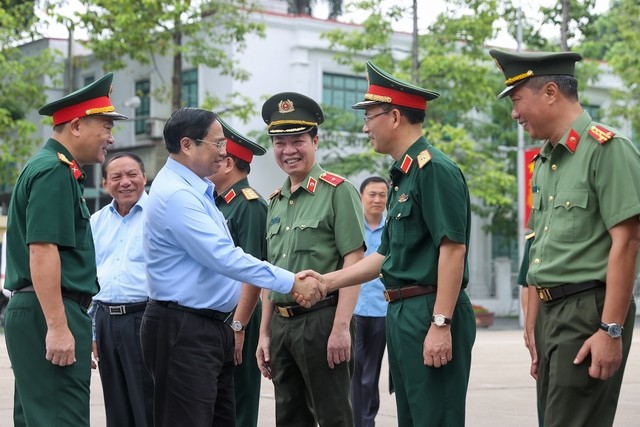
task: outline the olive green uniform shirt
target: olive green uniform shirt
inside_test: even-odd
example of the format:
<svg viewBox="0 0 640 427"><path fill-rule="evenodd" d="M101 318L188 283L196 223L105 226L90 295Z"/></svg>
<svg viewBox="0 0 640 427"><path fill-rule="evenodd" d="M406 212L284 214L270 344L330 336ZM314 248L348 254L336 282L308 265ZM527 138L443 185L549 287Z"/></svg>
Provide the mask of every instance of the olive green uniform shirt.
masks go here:
<svg viewBox="0 0 640 427"><path fill-rule="evenodd" d="M274 265L295 272L311 268L321 274L341 269L343 265L343 257L364 245L364 231L363 212L358 192L351 183L338 177L334 185L320 178L325 172L319 165L315 164L301 185L293 194L290 189L291 183L288 177L282 188L272 196L268 211L267 242L268 261ZM293 303L291 296L271 291L269 298L276 303ZM324 176L329 180L336 175L329 174Z"/></svg>
<svg viewBox="0 0 640 427"><path fill-rule="evenodd" d="M444 236L454 242L469 246L471 213L469 194L465 179L459 168L439 150L429 144L425 138L421 136L390 169L391 183L387 205L388 214L378 253L385 256L381 269L381 279L387 288L396 288L417 283L423 285L438 285L438 273L439 246ZM465 254L464 276L461 285L464 289L468 282L468 269L467 254Z"/></svg>
<svg viewBox="0 0 640 427"><path fill-rule="evenodd" d="M640 155L629 139L619 136L617 132L594 123L587 112L583 112L554 148L549 141L545 143L536 162L532 183L533 203L529 226L536 234L530 250L527 283L547 287L555 286L566 283L578 283L593 280L606 281L607 266L612 240L607 230L628 218L640 215ZM613 137L602 136L604 131L616 133Z"/></svg>
<svg viewBox="0 0 640 427"><path fill-rule="evenodd" d="M8 268L5 288L15 290L31 285L32 281L29 263L29 243L52 243L58 245L61 263L61 284L63 289L94 295L98 292L94 246L90 224L90 213L83 195L85 174L76 164L70 165L64 162L58 156L59 152L70 162L74 161L67 149L54 139L49 139L41 150L29 160L20 175L13 191L8 216L7 240L10 244L7 251ZM73 168L79 168L79 178L75 179Z"/></svg>

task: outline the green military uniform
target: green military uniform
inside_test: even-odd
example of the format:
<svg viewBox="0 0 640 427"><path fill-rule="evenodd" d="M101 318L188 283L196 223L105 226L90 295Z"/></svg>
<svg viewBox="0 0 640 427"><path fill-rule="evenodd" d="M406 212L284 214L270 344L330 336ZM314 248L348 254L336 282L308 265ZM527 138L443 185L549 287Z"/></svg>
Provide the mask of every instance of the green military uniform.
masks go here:
<svg viewBox="0 0 640 427"><path fill-rule="evenodd" d="M622 337L623 359L621 366L612 377L604 381L589 377L590 358L577 366L572 362L585 341L598 331L605 297L605 286L597 286L598 281L605 284L612 241L608 230L622 221L640 215L640 155L632 143L614 130L594 122L584 110L554 146L549 140L545 142L535 164L532 183L533 203L529 226L536 234L530 249L527 283L538 287L542 301L535 324L536 348L539 360L537 388L541 422L546 426L612 426L626 361L631 343L635 313L635 303L631 295ZM576 53L538 53L516 54L492 50L491 54L505 74L507 87L499 96L504 96L531 77L549 75L574 75L575 62L582 58ZM582 290L568 296L549 296L558 289L567 289L567 283Z"/></svg>
<svg viewBox="0 0 640 427"><path fill-rule="evenodd" d="M92 297L98 290L94 247L90 224L90 213L83 196L85 174L65 146L57 140L49 139L41 150L28 161L14 188L9 208L7 230L7 257L8 265L5 287L15 292L8 304L5 320L5 339L15 378L14 423L15 427L30 426L89 426L89 395L92 333L91 320L86 311ZM46 337L48 329L45 317L33 287L29 245L36 243L51 243L57 245L61 270L61 292L67 323L75 341L75 363L62 367L46 360ZM43 106L39 111L43 115L52 116L54 126L87 116L106 116L114 120L127 118L115 111L109 97L113 75L109 73L93 83L60 99Z"/></svg>
<svg viewBox="0 0 640 427"><path fill-rule="evenodd" d="M246 252L261 260L266 259L266 243L265 236L267 209L266 201L261 197L250 187L247 179L242 179L224 192L216 196L215 201L216 205L226 219L228 228L235 244L240 247ZM246 326L244 343L242 353L242 364L236 366L234 377L236 401L236 423L237 427L250 426L256 426L259 406L261 377L255 358L259 332L261 313L261 301L259 300L249 322Z"/></svg>
<svg viewBox="0 0 640 427"><path fill-rule="evenodd" d="M7 233L8 248L7 255L8 266L6 284L6 289L17 290L32 285L29 261L29 244L35 242L48 242L57 244L60 249L62 284L64 289L94 295L98 290L93 242L89 222L90 214L83 197L84 172L76 180L73 170L77 165L69 165L58 158L57 153L64 155L67 160L74 161L69 152L55 140L49 139L42 150L29 161L20 176L14 189L10 205ZM45 338L47 325L34 292L19 292L11 298L7 307L5 335L8 351L16 379L14 411L17 425L72 425L76 426L89 425L89 396L91 349L91 319L79 303L63 298L69 328L75 339L77 363L66 367L56 366L46 360Z"/></svg>
<svg viewBox="0 0 640 427"><path fill-rule="evenodd" d="M277 266L293 271L312 269L322 274L341 269L344 256L364 245L364 227L362 209L357 190L350 183L335 175L327 173L316 163L305 179L302 186L292 193L289 178L271 198L268 214L267 241L268 261ZM353 353L349 363L341 363L330 369L327 362L327 342L332 329L336 306L331 306L300 316L284 318L274 314L271 325L271 364L276 394L277 425L315 425L315 420L302 418L309 412L304 410L308 405L315 414L321 426L351 426L353 422L349 395L351 374L353 369ZM269 297L275 304L293 304L292 297L271 291ZM352 353L355 334L355 324L352 320L350 329Z"/></svg>
<svg viewBox="0 0 640 427"><path fill-rule="evenodd" d="M381 279L387 288L397 288L415 284L438 286L439 243L445 237L454 242L469 245L470 227L470 202L465 180L460 170L441 152L421 137L390 169L391 183L387 206L387 221L378 252L385 256L381 270ZM387 314L387 341L389 349L389 360L395 388L399 426L460 426L465 424L465 400L470 371L471 354L476 332L475 319L470 301L466 293L461 289L452 318L451 329L453 358L447 365L437 368L425 366L423 356L423 344L431 323L436 293L390 302ZM460 288L466 288L468 281L468 267L465 254L464 276Z"/></svg>

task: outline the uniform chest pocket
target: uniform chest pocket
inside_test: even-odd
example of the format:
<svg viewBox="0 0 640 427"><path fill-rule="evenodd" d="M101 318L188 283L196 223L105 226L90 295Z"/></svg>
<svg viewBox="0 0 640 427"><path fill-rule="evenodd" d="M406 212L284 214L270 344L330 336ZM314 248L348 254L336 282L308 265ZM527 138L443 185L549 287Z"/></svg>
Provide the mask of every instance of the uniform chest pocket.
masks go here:
<svg viewBox="0 0 640 427"><path fill-rule="evenodd" d="M79 209L80 207L80 217L78 218L78 222L76 226L76 249L85 249L93 245L93 241L90 224L90 219L91 215L86 203L80 202Z"/></svg>
<svg viewBox="0 0 640 427"><path fill-rule="evenodd" d="M415 218L417 210L412 209L412 205L410 202L398 203L393 207L388 216L387 225L389 228L389 235L391 246L406 246L415 243L419 238L420 234L417 229L418 225Z"/></svg>
<svg viewBox="0 0 640 427"><path fill-rule="evenodd" d="M587 190L566 190L558 192L553 201L553 210L550 234L551 239L562 242L579 242L588 239L590 235L590 230L591 216L589 208L589 194Z"/></svg>
<svg viewBox="0 0 640 427"><path fill-rule="evenodd" d="M318 244L320 240L319 231L320 219L316 218L308 218L295 221L291 227L294 234L292 244L293 242L294 252L309 252L314 250L314 246Z"/></svg>

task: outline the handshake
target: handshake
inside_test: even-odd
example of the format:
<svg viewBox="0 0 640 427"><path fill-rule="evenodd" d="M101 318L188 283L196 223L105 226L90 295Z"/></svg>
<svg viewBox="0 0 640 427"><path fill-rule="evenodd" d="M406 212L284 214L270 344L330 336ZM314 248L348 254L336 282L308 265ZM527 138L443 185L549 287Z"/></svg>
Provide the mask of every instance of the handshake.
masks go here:
<svg viewBox="0 0 640 427"><path fill-rule="evenodd" d="M298 304L307 308L311 307L319 301L326 297L328 291L328 287L323 278L320 274L312 270L306 270L295 275L294 284L290 293L294 298Z"/></svg>

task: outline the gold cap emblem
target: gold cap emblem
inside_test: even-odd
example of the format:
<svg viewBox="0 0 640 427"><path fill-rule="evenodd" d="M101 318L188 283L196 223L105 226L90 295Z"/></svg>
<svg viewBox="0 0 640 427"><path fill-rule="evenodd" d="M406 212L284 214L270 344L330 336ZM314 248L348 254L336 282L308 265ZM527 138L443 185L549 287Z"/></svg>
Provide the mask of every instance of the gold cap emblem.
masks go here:
<svg viewBox="0 0 640 427"><path fill-rule="evenodd" d="M278 104L278 109L279 113L284 114L289 113L295 111L295 109L292 101L288 99L286 100L281 100Z"/></svg>

